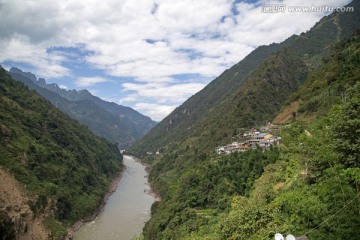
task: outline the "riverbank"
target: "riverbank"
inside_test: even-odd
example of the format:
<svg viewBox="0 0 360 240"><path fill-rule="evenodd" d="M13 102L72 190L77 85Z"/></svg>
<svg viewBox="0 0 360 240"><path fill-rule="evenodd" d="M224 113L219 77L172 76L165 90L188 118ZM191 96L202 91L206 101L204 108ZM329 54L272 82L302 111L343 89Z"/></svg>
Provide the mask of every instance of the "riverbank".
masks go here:
<svg viewBox="0 0 360 240"><path fill-rule="evenodd" d="M151 194L151 189L148 180L148 173L146 170L146 166L142 164L140 160L131 156L125 155L123 164L127 167L123 172L121 178L112 194L111 193L105 205L93 220L80 222L79 225L83 225L78 230L73 232L72 239L77 240L100 240L104 239L109 240L129 240L141 233L144 226L151 216L151 207L155 200L154 193Z"/></svg>
<svg viewBox="0 0 360 240"><path fill-rule="evenodd" d="M64 240L72 240L73 238L73 234L81 228L85 223L90 222L96 219L96 218L103 209L110 196L115 192L120 181L127 167L124 164L124 167L119 174L112 182L110 185L109 189L106 193L101 203L95 210L93 214L89 216L83 218L74 223L71 227L69 227L67 231L67 235Z"/></svg>
<svg viewBox="0 0 360 240"><path fill-rule="evenodd" d="M160 194L156 191L154 187L152 187L150 182L148 182L148 184L150 188L150 190L146 191L146 193L154 197L155 201L157 202L162 200ZM140 163L145 166L145 171L146 171L148 175L150 170L150 165L142 161L134 156L131 156L135 161ZM149 175L145 176L148 178Z"/></svg>

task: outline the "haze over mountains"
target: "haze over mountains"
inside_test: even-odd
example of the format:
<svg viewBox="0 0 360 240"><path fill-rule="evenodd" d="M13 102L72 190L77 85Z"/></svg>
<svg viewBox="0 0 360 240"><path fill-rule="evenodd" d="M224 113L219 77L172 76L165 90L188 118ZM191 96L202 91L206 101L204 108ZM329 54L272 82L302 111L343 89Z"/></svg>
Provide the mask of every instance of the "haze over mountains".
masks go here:
<svg viewBox="0 0 360 240"><path fill-rule="evenodd" d="M128 147L135 141L139 139L153 127L156 123L149 118L130 108L105 101L93 95L88 90L68 90L62 89L56 84L47 84L45 80L41 78L37 79L35 75L28 72L26 73L17 68L13 67L9 70L9 74L15 79L22 82L30 88L35 90L57 107L67 114L81 123L89 127L96 134L118 144L121 149Z"/></svg>

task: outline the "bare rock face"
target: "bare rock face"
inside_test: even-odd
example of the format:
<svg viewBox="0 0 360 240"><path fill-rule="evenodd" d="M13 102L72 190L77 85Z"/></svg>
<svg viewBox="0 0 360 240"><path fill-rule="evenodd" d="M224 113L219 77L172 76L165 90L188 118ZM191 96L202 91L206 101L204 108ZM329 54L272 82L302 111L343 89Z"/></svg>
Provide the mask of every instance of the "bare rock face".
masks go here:
<svg viewBox="0 0 360 240"><path fill-rule="evenodd" d="M12 222L12 221L4 210L3 210L1 211L0 212L0 237L1 235L3 239L16 239L16 235L13 223Z"/></svg>
<svg viewBox="0 0 360 240"><path fill-rule="evenodd" d="M36 239L43 240L48 239L48 233L45 229L42 223L42 217L37 217L31 209L29 205L33 199L27 195L25 191L11 174L4 169L0 167L0 236L4 239L12 239L27 240Z"/></svg>
<svg viewBox="0 0 360 240"><path fill-rule="evenodd" d="M14 73L20 74L21 75L27 78L28 78L34 82L38 81L37 80L36 76L33 74L29 72L24 72L21 70L17 68L13 67L9 70L9 72Z"/></svg>

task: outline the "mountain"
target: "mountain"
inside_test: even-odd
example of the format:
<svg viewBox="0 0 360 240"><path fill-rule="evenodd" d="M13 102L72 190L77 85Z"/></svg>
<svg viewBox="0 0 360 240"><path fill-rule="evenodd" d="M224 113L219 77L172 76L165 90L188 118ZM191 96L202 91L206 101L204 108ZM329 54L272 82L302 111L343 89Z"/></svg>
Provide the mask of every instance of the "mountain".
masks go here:
<svg viewBox="0 0 360 240"><path fill-rule="evenodd" d="M62 89L56 84L46 84L45 79L39 79L38 84L40 86L57 93L61 96L65 98L70 101L77 101L88 100L94 103L100 107L112 113L122 119L124 123L128 122L129 127L136 128L139 133L143 135L147 133L157 122L152 121L149 117L143 115L131 108L116 104L112 102L108 102L103 100L98 97L92 95L89 91L85 90L75 91L77 90L68 90Z"/></svg>
<svg viewBox="0 0 360 240"><path fill-rule="evenodd" d="M107 102L93 95L86 90L82 90L78 91L61 89L57 84L47 84L45 80L41 78L37 79L32 73L26 73L13 67L9 70L9 74L15 79L22 82L30 88L35 90L44 97L64 112L88 127L96 134L113 142L117 142L121 148L129 147L132 143L140 138L152 128L156 123L149 118L128 107L121 106L114 103Z"/></svg>
<svg viewBox="0 0 360 240"><path fill-rule="evenodd" d="M271 121L287 99L297 88L291 88L281 85L281 81L285 81L287 77L303 80L307 73L316 69L321 62L322 58L329 56L333 45L343 39L349 37L360 25L360 19L355 13L335 13L325 17L310 30L298 36L294 35L282 43L259 47L238 63L223 73L202 90L190 98L183 104L177 108L132 147L133 152L145 156L147 152L164 148L177 150L179 142L188 141L187 146L207 144L206 152L210 150L216 146L222 144L224 139L232 138L235 129L244 128L249 128L264 125L265 121ZM273 56L279 51L287 51L282 57L286 57L287 52L297 62L302 70L299 76L284 76L281 71L287 71L285 63L276 73L272 72L272 64L279 65L288 60ZM272 78L270 85L277 86L274 91L260 92L259 90L267 89L269 84L258 80L256 84L251 83L257 75L266 78ZM279 93L282 97L281 101L271 101L272 97L277 97ZM348 6L359 8L359 2L355 1ZM266 107L260 105L265 99L269 100ZM223 126L220 131L213 133L214 129L219 129ZM246 105L244 101L252 101ZM262 113L266 108L267 114ZM248 94L246 98L243 93ZM306 69L302 69L305 64Z"/></svg>
<svg viewBox="0 0 360 240"><path fill-rule="evenodd" d="M360 129L359 115L360 111L360 32L358 31L353 37L342 42L335 47L334 54L330 57L325 59L317 71L312 72L298 91L290 98L298 103L297 119L283 129L284 146L278 160L273 164L269 164L262 175L253 185L251 194L247 197L238 196L234 198L230 210L219 222L219 239L272 239L276 232L292 233L296 236L307 235L308 239L358 239L359 233L359 205L360 167L359 160L360 144L358 136Z"/></svg>
<svg viewBox="0 0 360 240"><path fill-rule="evenodd" d="M273 147L265 151L258 149L225 155L194 153L189 148L180 154L174 151L155 157L148 157L148 162L153 162L150 173L151 181L163 200L153 205L151 218L144 228L144 239L273 239L276 232L291 233L297 236L305 235L310 239L355 239L359 234L359 203L360 169L359 160L360 144L358 136L360 129L359 112L360 94L360 31L351 38L343 41L333 47L332 54L321 61L317 69L309 73L301 86L288 99L289 103L284 105L283 109L298 101L297 116L275 133L280 134L283 140L280 148Z"/></svg>
<svg viewBox="0 0 360 240"><path fill-rule="evenodd" d="M141 157L150 165L150 182L163 200L152 205L152 218L146 223L143 233L145 239L273 239L276 232L293 233L297 236L306 234L313 239L347 239L359 235L358 207L356 203L359 187L358 144L358 104L359 60L358 37L350 38L360 26L360 1L355 1L348 5L355 8L353 13L334 13L322 19L310 30L298 36L293 36L282 43L259 47L237 64L226 71L179 107L130 148L130 152ZM291 124L278 127L283 141L281 148L273 147L265 151L259 148L241 153L218 155L214 152L215 147L233 142L239 132L260 127L271 121L282 112ZM341 101L341 96L348 96L348 102Z"/></svg>
<svg viewBox="0 0 360 240"><path fill-rule="evenodd" d="M4 239L62 239L67 233L67 227L81 218L90 216L102 203L103 197L108 190L110 185L119 174L123 167L122 158L117 145L95 135L85 127L62 112L41 96L19 82L12 79L2 67L0 73L0 179L0 236Z"/></svg>

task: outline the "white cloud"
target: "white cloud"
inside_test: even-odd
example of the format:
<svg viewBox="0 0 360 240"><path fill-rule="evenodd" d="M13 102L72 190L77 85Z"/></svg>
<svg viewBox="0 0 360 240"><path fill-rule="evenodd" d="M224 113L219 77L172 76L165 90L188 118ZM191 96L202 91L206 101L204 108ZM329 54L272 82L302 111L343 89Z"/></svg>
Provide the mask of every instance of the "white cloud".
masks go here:
<svg viewBox="0 0 360 240"><path fill-rule="evenodd" d="M91 89L87 90L93 95L98 95L96 94L100 91L99 90Z"/></svg>
<svg viewBox="0 0 360 240"><path fill-rule="evenodd" d="M92 86L98 83L107 82L107 80L101 77L80 77L82 78L78 78L75 83L77 86L84 87Z"/></svg>
<svg viewBox="0 0 360 240"><path fill-rule="evenodd" d="M164 105L149 103L136 103L134 107L134 109L135 109L142 112L148 116L151 116L153 120L158 121L162 120L164 118L173 111L176 107L176 105Z"/></svg>
<svg viewBox="0 0 360 240"><path fill-rule="evenodd" d="M85 63L94 68L102 70L113 77L130 78L126 83L120 82L124 90L119 93L128 95L118 97L123 102L151 102L156 105L163 106L167 105L172 107L179 104L204 86L198 79L189 79L183 84L174 80L174 75L194 74L202 78L214 78L227 68L235 64L258 46L282 41L294 34L308 30L318 20L327 13L323 12L275 13L261 13L261 3L280 3L288 6L319 5L343 6L351 0L320 0L310 3L306 0L280 0L276 1L262 0L255 4L243 2L235 3L231 0L137 0L81 0L77 1L67 0L59 1L37 0L0 0L0 47L1 51L0 62L17 62L29 64L35 68L38 76L48 78L74 77L76 86L87 87L106 81L106 76L79 78L75 69L71 67L68 52L62 50L48 51L54 47L72 47L90 52L82 57ZM152 104L151 117L159 116L165 111L159 110L158 116ZM236 9L239 14L233 15L232 8Z"/></svg>
<svg viewBox="0 0 360 240"><path fill-rule="evenodd" d="M67 86L63 85L59 85L60 88L63 89L67 90L69 88Z"/></svg>
<svg viewBox="0 0 360 240"><path fill-rule="evenodd" d="M175 84L173 85L162 83L134 84L135 83L126 83L121 86L123 86L124 90L128 91L135 92L122 99L122 103L123 102L141 101L141 99L148 99L158 103L180 103L184 101L191 96L202 89L206 85L202 83L195 83Z"/></svg>
<svg viewBox="0 0 360 240"><path fill-rule="evenodd" d="M15 34L12 38L4 39L4 40L0 38L0 48L2 52L0 56L0 62L7 61L19 62L28 64L33 66L37 69L36 74L44 77L53 78L57 78L63 76L69 75L70 73L66 67L62 66L62 62L66 60L62 54L58 53L49 53L42 45L32 44L27 36Z"/></svg>
<svg viewBox="0 0 360 240"><path fill-rule="evenodd" d="M257 46L281 41L295 33L299 33L308 29L326 13L303 13L265 14L261 12L261 5L256 5L240 2L235 5L240 14L236 16L232 15L231 10L232 1L226 0L208 1L204 0L192 1L188 0L168 1L156 1L157 5L155 13L151 14L153 7L153 1L143 0L140 4L126 1L116 21L122 22L126 19L126 25L113 24L109 30L93 31L108 37L106 41L97 37L88 45L89 49L95 50L95 54L86 59L97 68L106 69L108 74L115 76L127 76L143 82L166 82L172 74L195 73L209 77L214 77L243 58ZM289 5L300 5L309 4L304 1L279 1ZM334 3L334 1L320 0L316 4ZM148 43L145 39L152 39L158 42ZM345 4L349 0L338 1L338 4ZM110 39L119 44L107 44ZM298 22L299 14L303 20ZM140 14L134 15L135 11ZM226 17L224 21L220 21Z"/></svg>

